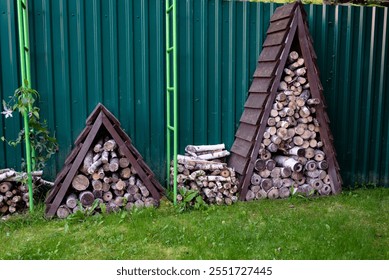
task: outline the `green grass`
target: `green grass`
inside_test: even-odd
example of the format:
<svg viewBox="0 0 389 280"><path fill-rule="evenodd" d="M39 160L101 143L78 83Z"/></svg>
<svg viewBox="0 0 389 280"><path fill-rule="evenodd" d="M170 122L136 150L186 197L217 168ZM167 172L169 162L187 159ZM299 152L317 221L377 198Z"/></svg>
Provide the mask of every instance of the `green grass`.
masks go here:
<svg viewBox="0 0 389 280"><path fill-rule="evenodd" d="M47 221L43 218L43 206L33 214L16 217L0 223L0 259L389 259L389 189L378 188L371 190L362 190L348 191L339 196L306 200L294 198L288 200L241 202L229 207L211 207L207 210L179 213L169 202L163 201L160 208L89 217L82 221L56 219Z"/></svg>

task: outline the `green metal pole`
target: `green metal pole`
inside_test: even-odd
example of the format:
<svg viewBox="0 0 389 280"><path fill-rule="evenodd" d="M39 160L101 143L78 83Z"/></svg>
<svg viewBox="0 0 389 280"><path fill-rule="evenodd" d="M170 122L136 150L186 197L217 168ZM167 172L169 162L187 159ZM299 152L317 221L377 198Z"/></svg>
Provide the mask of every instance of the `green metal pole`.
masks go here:
<svg viewBox="0 0 389 280"><path fill-rule="evenodd" d="M178 143L178 117L177 86L177 51L176 8L176 0L174 0L170 6L170 0L166 0L166 15L165 19L166 27L165 25L166 45L166 98L167 130L167 174L168 186L169 184L170 176L171 142L172 139L171 134L173 131L173 195L174 205L177 205L177 165ZM172 17L172 27L173 31L171 35L170 31L170 14ZM173 94L173 110L171 110L171 94ZM173 114L173 125L171 125L171 114ZM173 79L171 79L171 69L173 72ZM171 60L173 60L173 65L171 65ZM170 40L172 36L172 45Z"/></svg>
<svg viewBox="0 0 389 280"><path fill-rule="evenodd" d="M174 140L173 139L174 145L173 149L174 163L174 204L178 203L177 202L177 166L178 144L178 92L177 65L177 5L176 0L173 0L173 47L174 45L173 54L173 71L174 87L173 96L174 94L173 101L173 114L174 130L173 134Z"/></svg>
<svg viewBox="0 0 389 280"><path fill-rule="evenodd" d="M24 42L25 65L25 72L28 83L26 86L27 88L31 88L31 79L30 58L30 54L29 56L30 50L29 36L28 19L28 11L27 0L25 0L25 4L24 11L25 11L23 21L24 39L23 44ZM32 159L31 158L32 166L32 170L36 170L36 157L35 150L34 148L30 146ZM32 106L30 103L28 108L30 113L32 110Z"/></svg>
<svg viewBox="0 0 389 280"><path fill-rule="evenodd" d="M25 82L27 79L27 86L28 82L26 71L30 72L26 68L25 48L24 41L25 37L24 28L28 23L24 23L23 13L23 9L22 4L26 7L26 3L22 2L22 0L17 0L18 17L18 21L19 43L20 55L21 69L22 87L25 88ZM25 137L26 158L28 179L29 199L30 204L29 206L31 213L34 209L33 198L32 179L31 170L32 172L31 153L31 149L30 136L29 125L28 112L25 111L23 114Z"/></svg>
<svg viewBox="0 0 389 280"><path fill-rule="evenodd" d="M165 18L165 30L166 58L165 56L166 64L166 115L167 113L166 120L166 129L167 141L166 145L167 145L166 149L167 155L167 186L171 185L170 184L170 159L171 161L170 152L171 152L170 147L171 143L170 132L170 94L169 90L170 84L170 60L169 51L168 51L170 47L169 42L170 37L169 18L169 14L168 10L169 6L169 0L166 0L165 3L166 7L165 9L166 13Z"/></svg>

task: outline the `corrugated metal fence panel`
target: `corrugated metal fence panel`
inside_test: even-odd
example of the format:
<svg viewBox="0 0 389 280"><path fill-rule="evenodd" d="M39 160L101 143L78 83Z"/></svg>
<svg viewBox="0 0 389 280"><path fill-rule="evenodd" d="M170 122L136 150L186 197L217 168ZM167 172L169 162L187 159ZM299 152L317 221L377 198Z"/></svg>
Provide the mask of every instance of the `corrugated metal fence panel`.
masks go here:
<svg viewBox="0 0 389 280"><path fill-rule="evenodd" d="M1 100L8 100L8 96L12 96L17 86L19 77L18 72L18 49L15 48L16 44L17 36L15 32L17 23L14 12L16 8L14 5L14 1L0 1L0 96ZM21 145L13 148L2 142L0 142L0 159L1 167L3 167L7 164L10 166L20 166L20 160L22 153ZM10 140L16 138L20 129L21 119L18 114L13 114L13 118L5 119L1 114L0 123L0 135Z"/></svg>
<svg viewBox="0 0 389 280"><path fill-rule="evenodd" d="M61 149L56 158L56 162L48 171L54 177L72 146L74 140L83 128L86 117L98 102L102 102L117 116L137 147L160 179L164 177L165 164L164 15L164 0L143 0L137 1L115 0L35 0L30 2L30 22L33 74L33 87L38 89L41 95L40 105L43 117L47 119L50 127L56 133ZM343 177L346 183L357 181L373 181L389 185L389 125L387 114L389 108L388 81L388 8L307 5L306 9L317 54L337 151ZM178 5L179 57L180 153L187 144L200 144L224 142L230 147L238 124L256 63L275 4L239 2L216 0L179 0ZM19 84L14 0L0 0L0 7L0 55L0 98L8 96ZM22 152L20 147L16 151L1 144L0 154L1 166L17 167ZM16 134L20 126L20 119L16 115L12 120L1 118L2 135L9 137Z"/></svg>

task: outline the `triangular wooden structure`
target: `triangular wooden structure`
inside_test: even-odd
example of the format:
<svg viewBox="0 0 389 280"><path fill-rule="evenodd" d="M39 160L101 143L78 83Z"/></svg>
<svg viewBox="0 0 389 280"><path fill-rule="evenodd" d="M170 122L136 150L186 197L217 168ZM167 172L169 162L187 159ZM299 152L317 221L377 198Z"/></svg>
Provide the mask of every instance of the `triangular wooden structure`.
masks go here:
<svg viewBox="0 0 389 280"><path fill-rule="evenodd" d="M62 202L71 184L73 179L77 173L88 151L98 135L102 130L109 134L111 138L115 140L119 148L135 170L147 189L155 200L159 201L164 191L161 185L155 178L154 174L144 161L141 155L132 144L130 137L120 128L120 123L108 109L99 103L86 121L86 127L80 134L74 143L74 148L70 153L66 160L63 168L57 176L52 189L46 199L46 216L50 217L54 216L58 208Z"/></svg>
<svg viewBox="0 0 389 280"><path fill-rule="evenodd" d="M249 93L231 151L231 155L229 159L229 166L233 167L240 176L240 199L245 201L254 167L263 138L264 134L283 74L290 51L298 50L305 62L307 77L310 87L312 98L318 98L321 102L316 108L316 117L320 125L320 135L323 145L323 150L327 156L328 167L327 171L331 182L331 190L335 195L341 191L341 179L335 151L333 145L333 138L329 126L329 119L325 110L326 106L322 92L323 88L319 79L319 73L316 61L317 57L314 51L312 40L309 33L305 12L302 4L297 2L278 7L271 18L268 30L253 78Z"/></svg>

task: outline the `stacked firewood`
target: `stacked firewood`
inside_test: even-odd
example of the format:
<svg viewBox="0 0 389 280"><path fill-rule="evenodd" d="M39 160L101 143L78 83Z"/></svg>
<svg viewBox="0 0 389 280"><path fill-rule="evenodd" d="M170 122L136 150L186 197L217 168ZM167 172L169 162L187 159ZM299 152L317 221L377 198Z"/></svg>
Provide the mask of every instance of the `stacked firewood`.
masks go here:
<svg viewBox="0 0 389 280"><path fill-rule="evenodd" d="M280 83L277 95L268 119L266 128L255 165L255 171L252 176L250 186L246 196L246 200L266 198L284 198L290 196L293 186L293 191L307 195L317 193L321 195L327 195L331 193L331 184L329 176L326 171L328 167L319 131L320 124L316 117L316 105L320 104L320 100L312 97L303 58L294 50L288 55L288 66L284 69L283 78Z"/></svg>
<svg viewBox="0 0 389 280"><path fill-rule="evenodd" d="M178 155L177 179L178 189L185 188L189 190L194 190L199 192L205 202L209 204L230 205L238 200L238 182L235 175L235 171L231 168L228 168L225 159L229 154L224 144L220 144L216 145L211 145L195 146L189 145L185 148L186 154L184 155ZM174 169L171 165L171 170L170 183L173 184L173 175ZM177 201L182 201L183 197L179 194L177 197Z"/></svg>
<svg viewBox="0 0 389 280"><path fill-rule="evenodd" d="M131 209L134 207L147 207L156 206L158 203L151 195L147 188L139 177L136 170L132 167L128 158L123 154L114 140L109 138L105 138L97 141L88 152L77 174L72 181L71 186L62 204L57 211L58 218L66 218L69 214L74 213L80 210L91 209L96 202L95 210L98 211L101 203L105 204L107 212L119 210L121 208Z"/></svg>
<svg viewBox="0 0 389 280"><path fill-rule="evenodd" d="M4 216L3 218L13 214L22 212L26 210L29 206L29 198L28 187L26 183L27 179L27 173L23 172L16 172L15 170L7 168L0 170L0 216ZM48 185L52 185L52 183L44 180L41 177L43 173L42 171L36 171L31 173L34 185L38 185L43 184Z"/></svg>

